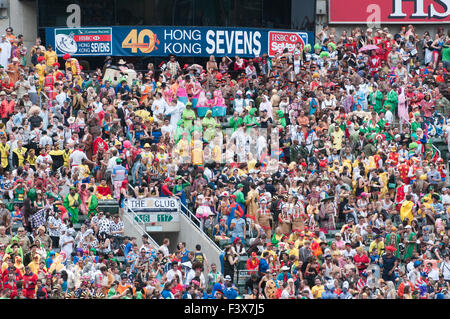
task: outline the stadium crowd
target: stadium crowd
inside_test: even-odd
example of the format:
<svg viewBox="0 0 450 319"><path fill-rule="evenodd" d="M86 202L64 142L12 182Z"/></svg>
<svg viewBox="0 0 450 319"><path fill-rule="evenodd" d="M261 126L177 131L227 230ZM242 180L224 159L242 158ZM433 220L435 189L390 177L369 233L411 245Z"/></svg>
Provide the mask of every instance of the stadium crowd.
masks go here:
<svg viewBox="0 0 450 319"><path fill-rule="evenodd" d="M175 56L157 66L149 63L147 71L134 71L134 65L107 56L104 67L88 71L78 59L67 54L59 58L51 46L45 48L38 38L28 54L21 37L8 28L0 43L0 154L1 186L0 218L1 298L70 299L74 298L199 299L447 299L450 279L449 236L450 189L446 188L450 142L448 73L450 64L450 36L440 27L436 33L417 34L411 25L396 32L386 29L356 29L338 34L327 26L318 34L314 45L298 43L292 53L286 49L271 57L211 57L206 64L181 65ZM145 234L140 248L135 239L124 236L123 209L126 197L142 198L175 196L197 216L202 230L219 244L225 243L220 265L210 264L201 247L178 243L174 250L167 238L160 247L153 247ZM114 201L120 208L119 214L111 214L98 208L102 201ZM246 271L244 290L238 290L238 275ZM107 76L112 69L121 75L118 81ZM437 149L433 141L444 140L446 148ZM244 269L237 269L241 259L247 256Z"/></svg>

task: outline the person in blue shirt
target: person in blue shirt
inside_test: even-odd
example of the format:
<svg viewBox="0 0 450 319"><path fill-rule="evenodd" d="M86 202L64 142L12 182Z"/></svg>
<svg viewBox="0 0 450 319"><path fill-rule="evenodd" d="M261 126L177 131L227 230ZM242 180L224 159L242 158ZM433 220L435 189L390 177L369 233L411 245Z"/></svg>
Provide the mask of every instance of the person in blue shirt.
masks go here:
<svg viewBox="0 0 450 319"><path fill-rule="evenodd" d="M232 240L233 242L235 238L239 237L241 240L242 244L246 245L245 244L246 230L246 225L245 221L239 214L235 214L235 218L232 219L230 225Z"/></svg>
<svg viewBox="0 0 450 319"><path fill-rule="evenodd" d="M161 292L161 296L165 299L174 299L174 296L171 291L171 286L172 286L171 282L166 282L166 283L163 290Z"/></svg>
<svg viewBox="0 0 450 319"><path fill-rule="evenodd" d="M225 288L225 285L223 283L223 277L220 277L219 281L217 282L213 285L211 294L214 295L215 295L216 291L220 291L223 292Z"/></svg>
<svg viewBox="0 0 450 319"><path fill-rule="evenodd" d="M123 95L127 95L131 91L128 85L126 80L122 80L116 87L115 89L115 93L121 93L123 97Z"/></svg>
<svg viewBox="0 0 450 319"><path fill-rule="evenodd" d="M128 254L131 250L136 240L136 238L132 237L133 238L125 237L125 241L127 241L127 243L125 245L124 252L124 256L127 256Z"/></svg>
<svg viewBox="0 0 450 319"><path fill-rule="evenodd" d="M324 288L325 288L325 291L322 293L321 298L322 299L337 299L337 297L338 297L336 293L334 293L334 287L333 283L329 282L331 283L327 283Z"/></svg>
<svg viewBox="0 0 450 319"><path fill-rule="evenodd" d="M338 299L353 299L353 295L348 291L349 287L349 284L346 280L342 285L342 291L340 295L339 293Z"/></svg>
<svg viewBox="0 0 450 319"><path fill-rule="evenodd" d="M233 285L231 281L229 281L226 283L226 287L224 291L223 292L224 297L225 297L228 299L236 299L238 296L237 290Z"/></svg>
<svg viewBox="0 0 450 319"><path fill-rule="evenodd" d="M287 282L288 280L289 279L293 277L289 271L290 270L289 267L285 266L284 265L281 269L282 272L278 274L277 278L275 279L278 281Z"/></svg>
<svg viewBox="0 0 450 319"><path fill-rule="evenodd" d="M55 253L56 252L52 251L49 253L49 257L46 261L46 265L47 269L49 269L51 265L54 261L55 257Z"/></svg>
<svg viewBox="0 0 450 319"><path fill-rule="evenodd" d="M259 272L260 276L266 274L269 269L269 265L267 259L269 258L269 254L271 254L267 251L266 250L263 254L263 258L260 259L259 266Z"/></svg>
<svg viewBox="0 0 450 319"><path fill-rule="evenodd" d="M185 242L181 242L178 244L178 248L180 252L180 262L183 263L189 261L189 250L186 249L186 244Z"/></svg>

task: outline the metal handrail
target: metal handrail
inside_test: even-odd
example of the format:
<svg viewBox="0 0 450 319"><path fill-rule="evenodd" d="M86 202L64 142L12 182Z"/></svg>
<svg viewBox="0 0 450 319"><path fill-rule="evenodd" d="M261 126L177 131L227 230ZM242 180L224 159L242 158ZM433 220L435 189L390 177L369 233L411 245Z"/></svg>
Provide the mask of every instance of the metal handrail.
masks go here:
<svg viewBox="0 0 450 319"><path fill-rule="evenodd" d="M201 221L194 215L190 209L181 202L179 198L177 198L178 202L180 203L180 207L184 208L186 212L185 214L188 218L193 226L204 235L207 239L218 251L222 251L222 250L210 236L203 231L198 225L202 224L201 223Z"/></svg>
<svg viewBox="0 0 450 319"><path fill-rule="evenodd" d="M40 95L43 95L48 102L49 98L48 97L43 91L42 89L39 94ZM41 96L39 96L39 105L41 109L42 107L42 100Z"/></svg>
<svg viewBox="0 0 450 319"><path fill-rule="evenodd" d="M132 220L135 225L145 234L147 235L150 242L155 248L156 250L159 248L159 244L155 241L139 223L138 224L134 218ZM141 218L140 216L136 214L136 212L128 206L128 202L126 198L124 203L126 208L126 212L128 213L130 211L142 224L146 224L145 223Z"/></svg>
<svg viewBox="0 0 450 319"><path fill-rule="evenodd" d="M430 143L432 147L436 150L439 155L440 159L441 157L441 151L432 143Z"/></svg>

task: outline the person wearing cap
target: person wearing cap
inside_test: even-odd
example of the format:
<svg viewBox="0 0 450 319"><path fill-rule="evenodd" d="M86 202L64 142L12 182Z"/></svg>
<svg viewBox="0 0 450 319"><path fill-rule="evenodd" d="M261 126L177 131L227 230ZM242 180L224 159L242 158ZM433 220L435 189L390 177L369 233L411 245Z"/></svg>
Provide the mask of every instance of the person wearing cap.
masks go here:
<svg viewBox="0 0 450 319"><path fill-rule="evenodd" d="M250 271L257 271L259 268L259 260L257 256L257 253L253 251L251 254L249 259L247 259L246 265L246 269Z"/></svg>
<svg viewBox="0 0 450 319"><path fill-rule="evenodd" d="M394 281L396 277L396 276L394 272L399 262L398 258L394 255L396 248L392 246L388 246L387 248L386 246L386 252L382 257L380 261L380 263L382 270L382 276L383 280L388 281Z"/></svg>
<svg viewBox="0 0 450 319"><path fill-rule="evenodd" d="M230 222L230 234L233 241L238 238L240 238L242 243L245 244L246 232L247 228L246 223L244 218L241 218L244 216L239 211L235 210L233 215L234 215ZM231 212L230 214L229 218L230 220Z"/></svg>

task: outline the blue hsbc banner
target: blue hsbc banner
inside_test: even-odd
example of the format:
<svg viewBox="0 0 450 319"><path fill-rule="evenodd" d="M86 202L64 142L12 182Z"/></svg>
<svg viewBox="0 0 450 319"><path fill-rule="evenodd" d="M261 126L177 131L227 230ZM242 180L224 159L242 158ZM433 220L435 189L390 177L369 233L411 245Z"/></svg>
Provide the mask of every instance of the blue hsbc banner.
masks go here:
<svg viewBox="0 0 450 319"><path fill-rule="evenodd" d="M286 48L290 51L294 50L296 42L300 42L302 46L309 44L313 45L314 37L313 32L302 32L291 30L281 30L238 28L194 27L155 27L151 26L131 27L116 27L64 28L46 28L46 35L47 45L51 44L59 56L68 53L77 56L105 55L119 56L166 56L172 54L179 56L192 57L222 56L226 55L231 56L251 57L260 56L265 53L272 57L276 52L280 52ZM89 37L83 35L89 31ZM112 31L106 33L105 29Z"/></svg>

